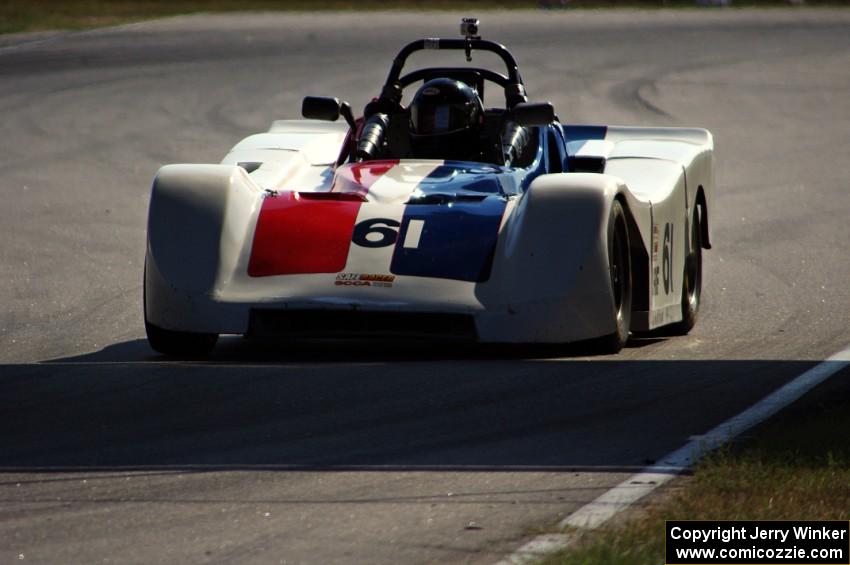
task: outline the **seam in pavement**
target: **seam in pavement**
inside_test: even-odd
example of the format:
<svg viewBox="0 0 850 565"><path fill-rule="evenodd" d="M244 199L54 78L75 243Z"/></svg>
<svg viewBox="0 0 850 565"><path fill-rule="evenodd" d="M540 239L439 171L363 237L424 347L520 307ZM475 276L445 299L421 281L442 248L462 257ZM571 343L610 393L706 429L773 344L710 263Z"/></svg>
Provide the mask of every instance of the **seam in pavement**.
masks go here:
<svg viewBox="0 0 850 565"><path fill-rule="evenodd" d="M558 529L575 528L583 530L597 529L617 514L689 468L703 455L729 441L772 416L850 364L850 345L802 374L735 416L723 422L705 434L694 438L682 447L661 458L658 462L617 485L563 519L558 525ZM568 546L573 537L568 533L556 533L537 536L495 565L523 565L543 558Z"/></svg>

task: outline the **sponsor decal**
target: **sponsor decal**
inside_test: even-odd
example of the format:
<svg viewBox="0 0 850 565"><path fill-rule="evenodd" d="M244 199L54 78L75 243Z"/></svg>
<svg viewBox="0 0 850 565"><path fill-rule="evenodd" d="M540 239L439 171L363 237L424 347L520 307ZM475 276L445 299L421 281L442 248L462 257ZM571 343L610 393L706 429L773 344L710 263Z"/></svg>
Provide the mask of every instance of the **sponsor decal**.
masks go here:
<svg viewBox="0 0 850 565"><path fill-rule="evenodd" d="M669 294L674 290L673 271L673 229L674 227L672 223L665 223L662 247L662 258L660 263L658 259L659 245L661 240L659 227L657 224L653 225L652 234L652 279L653 295L657 296L660 292L660 284L663 279L663 288L664 294Z"/></svg>
<svg viewBox="0 0 850 565"><path fill-rule="evenodd" d="M381 274L357 273L340 273L336 275L335 286L370 287L383 287L385 288L392 287L395 279L395 275Z"/></svg>

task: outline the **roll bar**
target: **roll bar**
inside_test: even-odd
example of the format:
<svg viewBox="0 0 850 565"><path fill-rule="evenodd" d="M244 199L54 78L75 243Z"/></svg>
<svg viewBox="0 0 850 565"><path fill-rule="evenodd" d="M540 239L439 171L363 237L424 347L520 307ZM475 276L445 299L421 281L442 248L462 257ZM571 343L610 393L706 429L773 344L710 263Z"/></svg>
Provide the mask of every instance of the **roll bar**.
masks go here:
<svg viewBox="0 0 850 565"><path fill-rule="evenodd" d="M418 69L402 76L399 80L399 84L403 88L417 81L431 77L443 75L450 75L458 71L466 71L470 73L477 73L482 78L490 81L503 87L504 88L510 84L509 80L506 76L488 69L468 67L433 67L429 68Z"/></svg>
<svg viewBox="0 0 850 565"><path fill-rule="evenodd" d="M429 38L414 41L405 46L395 58L386 81L384 85L378 102L382 105L396 106L400 104L402 96L402 88L412 82L411 78L416 76L416 71L401 78L401 72L409 56L415 52L425 50L461 50L466 52L469 61L472 50L487 51L497 54L504 62L507 70L507 77L489 71L485 74L485 78L500 78L496 82L504 87L507 109L513 108L517 104L527 101L524 85L515 60L509 51L502 45L491 41L478 38L469 37L462 39L451 39ZM494 77L489 76L490 72Z"/></svg>

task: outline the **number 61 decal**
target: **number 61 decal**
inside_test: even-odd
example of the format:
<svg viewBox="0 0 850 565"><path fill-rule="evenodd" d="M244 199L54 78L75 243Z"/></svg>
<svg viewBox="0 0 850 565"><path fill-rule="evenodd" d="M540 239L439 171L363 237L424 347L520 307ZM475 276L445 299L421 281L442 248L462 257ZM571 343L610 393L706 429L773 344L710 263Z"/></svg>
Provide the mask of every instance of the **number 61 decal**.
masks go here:
<svg viewBox="0 0 850 565"><path fill-rule="evenodd" d="M652 238L653 244L652 265L652 279L653 295L658 295L661 282L663 279L663 289L665 294L670 294L673 290L673 223L665 223L663 239L661 243L662 251L662 258L659 265L657 254L659 243L659 229L658 225L653 225L653 233Z"/></svg>
<svg viewBox="0 0 850 565"><path fill-rule="evenodd" d="M373 218L361 222L355 225L352 236L352 242L359 246L369 248L380 248L394 245L398 239L400 224L397 220L385 218ZM402 246L406 248L418 248L425 221L421 219L411 219L408 223L407 231Z"/></svg>
<svg viewBox="0 0 850 565"><path fill-rule="evenodd" d="M673 240L673 223L666 223L664 232L662 268L663 280L665 294L669 294L673 289L673 270L672 266L673 262L672 250Z"/></svg>

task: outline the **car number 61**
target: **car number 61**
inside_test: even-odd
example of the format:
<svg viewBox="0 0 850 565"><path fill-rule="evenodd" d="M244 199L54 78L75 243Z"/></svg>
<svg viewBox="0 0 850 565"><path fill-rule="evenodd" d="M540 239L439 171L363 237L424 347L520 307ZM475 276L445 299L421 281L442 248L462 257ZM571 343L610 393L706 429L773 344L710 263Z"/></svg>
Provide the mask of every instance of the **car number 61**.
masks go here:
<svg viewBox="0 0 850 565"><path fill-rule="evenodd" d="M374 219L365 220L355 225L352 236L353 243L360 246L370 248L377 248L389 246L394 244L398 237L398 230L400 223L395 220L383 218L372 218Z"/></svg>

